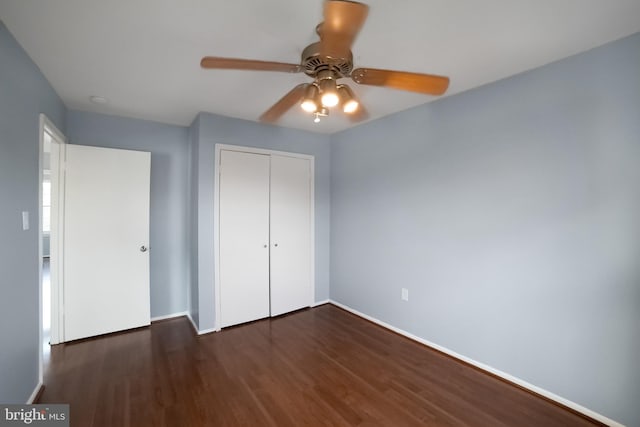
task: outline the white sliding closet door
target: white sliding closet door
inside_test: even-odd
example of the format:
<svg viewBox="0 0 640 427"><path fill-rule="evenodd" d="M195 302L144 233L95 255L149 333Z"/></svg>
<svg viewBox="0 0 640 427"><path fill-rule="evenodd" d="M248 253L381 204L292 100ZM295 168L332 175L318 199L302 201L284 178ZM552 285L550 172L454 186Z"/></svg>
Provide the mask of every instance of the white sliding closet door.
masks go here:
<svg viewBox="0 0 640 427"><path fill-rule="evenodd" d="M271 155L271 202L270 206L271 248L271 317L309 306L312 300L311 269L311 209L311 183L310 179L311 165L309 159L276 155Z"/></svg>
<svg viewBox="0 0 640 427"><path fill-rule="evenodd" d="M269 298L269 203L270 159L269 155L223 150L220 153L219 227L220 231L220 270L221 326L225 327L266 317L270 315Z"/></svg>

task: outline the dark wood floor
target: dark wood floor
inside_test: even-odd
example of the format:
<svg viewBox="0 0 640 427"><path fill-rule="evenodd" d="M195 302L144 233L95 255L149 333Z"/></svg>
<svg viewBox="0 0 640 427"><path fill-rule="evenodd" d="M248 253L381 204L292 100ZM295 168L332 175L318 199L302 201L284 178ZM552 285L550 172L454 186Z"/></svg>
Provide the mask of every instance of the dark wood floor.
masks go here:
<svg viewBox="0 0 640 427"><path fill-rule="evenodd" d="M260 321L197 337L186 317L158 322L149 328L53 347L45 378L45 389L39 403L70 403L71 425L76 427L217 426L571 426L596 425L581 417L518 388L370 323L331 305L325 305L279 318Z"/></svg>

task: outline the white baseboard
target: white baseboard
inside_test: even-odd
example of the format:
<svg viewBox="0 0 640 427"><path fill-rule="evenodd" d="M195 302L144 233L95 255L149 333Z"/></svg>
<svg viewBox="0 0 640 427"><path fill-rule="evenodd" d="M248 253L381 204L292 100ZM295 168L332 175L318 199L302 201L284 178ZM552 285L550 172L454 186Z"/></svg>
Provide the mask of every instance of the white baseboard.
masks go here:
<svg viewBox="0 0 640 427"><path fill-rule="evenodd" d="M194 330L197 335L201 335L208 334L214 332L219 332L220 330L221 329L211 328L212 329L199 330L196 324L190 314L189 312L185 313L191 324Z"/></svg>
<svg viewBox="0 0 640 427"><path fill-rule="evenodd" d="M152 322L174 318L188 315L188 311L181 311L183 312L178 312L166 315L159 316L153 317L149 320Z"/></svg>
<svg viewBox="0 0 640 427"><path fill-rule="evenodd" d="M189 312L188 311L186 315L192 326L194 330L194 332L198 333L198 329L194 321Z"/></svg>
<svg viewBox="0 0 640 427"><path fill-rule="evenodd" d="M360 317L370 321L392 331L467 363L506 380L565 406L612 427L624 427L624 425L619 423L580 405L518 378L467 357L398 328L356 310L348 306L333 300L329 300L330 303Z"/></svg>
<svg viewBox="0 0 640 427"><path fill-rule="evenodd" d="M310 307L315 307L329 303L331 303L332 302L328 299L324 299L326 300L318 301L317 301L311 304Z"/></svg>
<svg viewBox="0 0 640 427"><path fill-rule="evenodd" d="M197 333L199 335L203 335L216 332L220 332L220 329L214 328L209 328L211 329L198 330Z"/></svg>
<svg viewBox="0 0 640 427"><path fill-rule="evenodd" d="M43 386L43 382L39 382L36 386L32 393L28 399L26 403L27 404L33 404L34 401L38 395Z"/></svg>
<svg viewBox="0 0 640 427"><path fill-rule="evenodd" d="M159 316L151 318L151 322L170 319L179 317L186 316L190 322L196 334L201 335L209 333L219 331L215 328L203 330L199 330L191 316L188 311L183 311L185 312L180 312L174 313L167 315Z"/></svg>

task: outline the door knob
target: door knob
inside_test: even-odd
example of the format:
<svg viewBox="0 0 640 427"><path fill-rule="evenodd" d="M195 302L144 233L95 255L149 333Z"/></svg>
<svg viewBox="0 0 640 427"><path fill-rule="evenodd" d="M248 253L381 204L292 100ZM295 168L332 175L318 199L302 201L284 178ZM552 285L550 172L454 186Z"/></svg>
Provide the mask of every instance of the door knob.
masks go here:
<svg viewBox="0 0 640 427"><path fill-rule="evenodd" d="M267 245L266 244L262 247L267 248Z"/></svg>
<svg viewBox="0 0 640 427"><path fill-rule="evenodd" d="M276 247L278 247L278 244L276 243L273 245Z"/></svg>
<svg viewBox="0 0 640 427"><path fill-rule="evenodd" d="M148 248L147 247L143 245L143 246L140 247L140 251L142 252L146 252Z"/></svg>

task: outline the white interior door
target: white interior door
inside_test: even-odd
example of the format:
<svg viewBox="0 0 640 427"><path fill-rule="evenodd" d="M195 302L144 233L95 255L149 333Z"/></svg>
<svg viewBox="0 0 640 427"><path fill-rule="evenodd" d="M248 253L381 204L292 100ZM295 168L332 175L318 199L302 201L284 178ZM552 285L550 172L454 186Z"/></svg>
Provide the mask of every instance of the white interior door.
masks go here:
<svg viewBox="0 0 640 427"><path fill-rule="evenodd" d="M220 266L220 309L221 328L258 319L268 317L270 312L269 301L269 185L270 163L268 155L222 150L220 154L219 224Z"/></svg>
<svg viewBox="0 0 640 427"><path fill-rule="evenodd" d="M67 144L65 166L63 263L64 267L63 301L64 311L64 341L68 341L150 324L149 265L149 210L150 188L150 153L73 145Z"/></svg>
<svg viewBox="0 0 640 427"><path fill-rule="evenodd" d="M309 159L276 155L271 155L271 199L270 203L271 251L271 317L298 309L310 306L312 299L311 290L312 286L311 277L311 181L310 177L311 163Z"/></svg>

